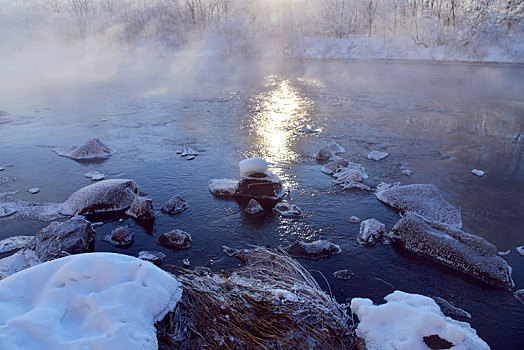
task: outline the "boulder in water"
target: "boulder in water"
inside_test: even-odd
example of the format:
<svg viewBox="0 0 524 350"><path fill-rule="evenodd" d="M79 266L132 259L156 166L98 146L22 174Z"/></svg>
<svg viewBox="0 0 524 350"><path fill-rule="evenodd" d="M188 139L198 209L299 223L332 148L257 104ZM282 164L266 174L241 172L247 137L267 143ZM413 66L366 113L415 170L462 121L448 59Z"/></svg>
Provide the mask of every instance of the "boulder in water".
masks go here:
<svg viewBox="0 0 524 350"><path fill-rule="evenodd" d="M445 225L426 222L422 216L410 212L397 222L389 236L392 241L413 253L427 257L437 262L467 274L489 284L506 288L511 290L514 286L511 276L511 268L504 259L497 255L496 247L479 237Z"/></svg>
<svg viewBox="0 0 524 350"><path fill-rule="evenodd" d="M58 155L71 158L75 160L84 160L103 159L111 157L112 151L109 147L102 143L101 139L95 138L88 141L84 144L80 146L76 147L58 147L52 148Z"/></svg>
<svg viewBox="0 0 524 350"><path fill-rule="evenodd" d="M172 197L169 201L162 205L161 210L163 212L170 215L174 215L179 213L187 209L188 207L186 200L180 196L176 196Z"/></svg>
<svg viewBox="0 0 524 350"><path fill-rule="evenodd" d="M336 278L340 280L347 280L352 279L350 278L354 276L354 273L349 270L343 269L345 270L339 270L334 272L333 275Z"/></svg>
<svg viewBox="0 0 524 350"><path fill-rule="evenodd" d="M136 184L133 180L123 179L112 179L98 182L82 188L71 195L61 206L59 212L64 215L72 216L77 215L83 215L124 210L130 207L138 193L138 188Z"/></svg>
<svg viewBox="0 0 524 350"><path fill-rule="evenodd" d="M232 179L212 179L209 183L209 189L212 194L216 196L234 196L236 192L238 185L239 181Z"/></svg>
<svg viewBox="0 0 524 350"><path fill-rule="evenodd" d="M301 209L297 206L293 204L289 203L277 203L274 208L274 210L278 212L280 215L285 216L297 216L301 214Z"/></svg>
<svg viewBox="0 0 524 350"><path fill-rule="evenodd" d="M146 220L150 219L154 217L154 211L151 197L143 197L137 195L129 208L125 213L127 215L137 219Z"/></svg>
<svg viewBox="0 0 524 350"><path fill-rule="evenodd" d="M174 230L160 235L157 241L158 244L172 249L185 249L189 248L192 242L191 236L186 232L179 230Z"/></svg>
<svg viewBox="0 0 524 350"><path fill-rule="evenodd" d="M103 240L117 247L128 247L133 243L134 239L134 233L129 226L121 226L114 229L109 235L105 236Z"/></svg>
<svg viewBox="0 0 524 350"><path fill-rule="evenodd" d="M163 262L166 256L164 253L156 251L140 251L138 257L140 259L151 262L158 266L160 266Z"/></svg>
<svg viewBox="0 0 524 350"><path fill-rule="evenodd" d="M336 158L321 168L321 172L326 173L324 174L332 175L337 172L349 166L349 162L343 158L337 157Z"/></svg>
<svg viewBox="0 0 524 350"><path fill-rule="evenodd" d="M386 158L389 154L386 152L379 151L375 150L373 150L367 155L367 159L378 161L379 161Z"/></svg>
<svg viewBox="0 0 524 350"><path fill-rule="evenodd" d="M333 141L329 142L318 151L314 156L316 159L321 160L329 159L334 156L338 154L346 152L345 151L345 149L337 143Z"/></svg>
<svg viewBox="0 0 524 350"><path fill-rule="evenodd" d="M248 203L244 211L247 214L250 216L257 216L263 214L263 212L264 212L262 207L255 199L251 199Z"/></svg>
<svg viewBox="0 0 524 350"><path fill-rule="evenodd" d="M384 235L386 235L386 229L385 225L377 220L372 218L372 219L365 220L361 222L359 236L358 234L357 240L360 244L365 245L373 245L381 241L385 243L388 241L384 239Z"/></svg>
<svg viewBox="0 0 524 350"><path fill-rule="evenodd" d="M300 241L293 244L287 247L286 250L292 257L296 258L315 259L313 260L325 258L335 254L339 254L341 250L339 246L333 243L326 240L317 240L309 243Z"/></svg>

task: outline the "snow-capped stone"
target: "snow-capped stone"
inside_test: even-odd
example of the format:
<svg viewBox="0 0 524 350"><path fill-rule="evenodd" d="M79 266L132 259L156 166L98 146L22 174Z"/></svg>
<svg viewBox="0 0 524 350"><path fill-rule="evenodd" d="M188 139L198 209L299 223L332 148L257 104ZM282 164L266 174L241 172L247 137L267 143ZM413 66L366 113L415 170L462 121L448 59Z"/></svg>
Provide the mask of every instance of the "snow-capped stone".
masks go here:
<svg viewBox="0 0 524 350"><path fill-rule="evenodd" d="M117 247L128 247L133 243L134 239L134 233L129 226L121 226L114 229L110 234L105 236L103 240Z"/></svg>
<svg viewBox="0 0 524 350"><path fill-rule="evenodd" d="M251 199L248 203L245 209L245 213L252 216L259 215L257 214L263 213L263 209L261 205L254 199Z"/></svg>
<svg viewBox="0 0 524 350"><path fill-rule="evenodd" d="M151 197L143 197L137 195L129 208L125 213L127 215L137 219L141 219L145 220L150 219L154 217L154 211Z"/></svg>
<svg viewBox="0 0 524 350"><path fill-rule="evenodd" d="M301 214L301 209L297 206L293 204L287 203L277 203L274 208L274 210L278 212L280 215L285 216L297 216Z"/></svg>
<svg viewBox="0 0 524 350"><path fill-rule="evenodd" d="M110 253L90 253L66 257L33 267L0 281L0 343L4 349L62 349L66 348L87 349L158 349L158 343L154 323L163 319L168 312L173 310L181 298L182 292L180 284L173 276L151 264L130 256Z"/></svg>
<svg viewBox="0 0 524 350"><path fill-rule="evenodd" d="M235 194L235 196L253 198L259 200L264 199L273 200L277 200L283 197L285 193L285 190L279 177L269 172L263 173L265 174L259 173L251 174L250 176L243 178L239 181Z"/></svg>
<svg viewBox="0 0 524 350"><path fill-rule="evenodd" d="M386 152L379 151L375 150L373 150L367 155L367 159L378 161L379 161L386 158L389 154Z"/></svg>
<svg viewBox="0 0 524 350"><path fill-rule="evenodd" d="M169 248L176 249L186 249L190 247L192 240L190 235L186 232L179 230L174 230L160 235L157 241L158 244Z"/></svg>
<svg viewBox="0 0 524 350"><path fill-rule="evenodd" d="M338 154L346 152L345 151L345 149L337 143L333 141L329 142L318 151L314 156L315 158L319 160L323 160L328 159Z"/></svg>
<svg viewBox="0 0 524 350"><path fill-rule="evenodd" d="M385 225L377 220L372 218L372 219L365 220L361 222L360 227L359 236L358 234L357 240L360 244L365 245L373 245L383 240L384 235L386 234L386 230Z"/></svg>
<svg viewBox="0 0 524 350"><path fill-rule="evenodd" d="M6 253L15 250L22 248L28 244L34 237L35 236L13 236L15 237L11 237L1 240L0 243L0 254Z"/></svg>
<svg viewBox="0 0 524 350"><path fill-rule="evenodd" d="M520 290L516 290L513 294L516 299L523 304L524 304L524 289L518 289Z"/></svg>
<svg viewBox="0 0 524 350"><path fill-rule="evenodd" d="M29 249L22 249L7 257L0 260L0 280L30 267L35 266L42 263L34 251Z"/></svg>
<svg viewBox="0 0 524 350"><path fill-rule="evenodd" d="M101 139L95 138L88 141L84 144L80 146L76 147L58 147L52 148L58 155L78 160L102 159L111 157L112 151L109 147L102 143Z"/></svg>
<svg viewBox="0 0 524 350"><path fill-rule="evenodd" d="M330 256L335 254L339 254L341 250L339 246L333 243L326 240L318 240L308 243L299 241L287 247L286 250L291 256L295 258L316 259L326 258Z"/></svg>
<svg viewBox="0 0 524 350"><path fill-rule="evenodd" d="M133 180L121 179L112 179L98 182L80 189L71 195L62 205L60 209L60 214L71 216L78 215L84 215L96 213L116 211L124 210L130 207L138 193L138 188L136 184Z"/></svg>
<svg viewBox="0 0 524 350"><path fill-rule="evenodd" d="M380 201L393 207L399 210L403 213L410 211L414 212L424 217L427 221L446 224L452 228L459 229L462 227L462 223L459 211L443 198L436 186L423 184L413 184L413 185L385 187L377 188L376 196Z"/></svg>
<svg viewBox="0 0 524 350"><path fill-rule="evenodd" d="M31 194L38 194L36 193L40 192L40 188L34 187L36 188L31 188L26 191L29 192Z"/></svg>
<svg viewBox="0 0 524 350"><path fill-rule="evenodd" d="M519 246L515 248L518 254L522 256L524 256L524 246Z"/></svg>
<svg viewBox="0 0 524 350"><path fill-rule="evenodd" d="M5 169L5 167L0 167L0 171L4 171Z"/></svg>
<svg viewBox="0 0 524 350"><path fill-rule="evenodd" d="M156 251L140 251L138 257L140 259L148 261L153 263L158 266L160 266L163 262L166 256L164 253Z"/></svg>
<svg viewBox="0 0 524 350"><path fill-rule="evenodd" d="M481 170L475 169L474 168L471 172L475 175L479 177L483 177L485 174L485 172Z"/></svg>
<svg viewBox="0 0 524 350"><path fill-rule="evenodd" d="M84 176L94 181L99 181L104 179L105 178L105 174L101 173L97 171L93 171L86 173Z"/></svg>
<svg viewBox="0 0 524 350"><path fill-rule="evenodd" d="M186 200L183 197L176 195L162 205L161 210L163 212L170 215L174 215L179 213L187 209L188 207Z"/></svg>
<svg viewBox="0 0 524 350"><path fill-rule="evenodd" d="M349 166L349 162L343 158L337 157L336 158L321 168L321 172L326 173L324 174L332 175L337 172Z"/></svg>
<svg viewBox="0 0 524 350"><path fill-rule="evenodd" d="M241 177L245 178L249 177L254 174L264 174L268 172L268 168L267 164L265 160L260 158L249 158L243 160L239 162L239 166Z"/></svg>
<svg viewBox="0 0 524 350"><path fill-rule="evenodd" d="M489 346L477 335L475 330L467 323L457 321L445 316L433 299L425 296L396 291L384 298L387 303L375 306L370 299L360 298L353 298L351 302L351 311L357 315L360 321L356 330L357 336L365 340L366 349L371 350L398 349L423 350L429 349L427 343L436 337L449 343L455 348L462 349L488 350Z"/></svg>
<svg viewBox="0 0 524 350"><path fill-rule="evenodd" d="M349 162L347 166L338 170L338 171L332 174L335 178L335 182L341 186L345 189L354 189L371 190L371 188L361 183L362 180L368 178L368 176L365 171L365 168L358 164Z"/></svg>
<svg viewBox="0 0 524 350"><path fill-rule="evenodd" d="M470 320L472 316L470 313L462 309L457 307L449 302L443 298L439 297L433 297L433 300L437 303L441 310L446 316L455 317L469 318Z"/></svg>
<svg viewBox="0 0 524 350"><path fill-rule="evenodd" d="M342 280L348 280L355 275L354 274L354 273L349 270L343 269L345 270L339 270L334 272L333 275L336 278Z"/></svg>
<svg viewBox="0 0 524 350"><path fill-rule="evenodd" d="M361 222L360 218L359 218L356 216L351 216L348 220L349 223L352 223L357 224Z"/></svg>
<svg viewBox="0 0 524 350"><path fill-rule="evenodd" d="M234 196L238 186L239 181L232 179L211 179L208 186L211 193L216 196Z"/></svg>
<svg viewBox="0 0 524 350"><path fill-rule="evenodd" d="M409 251L418 255L425 256L437 262L467 274L489 284L511 289L515 286L511 276L511 268L504 259L497 255L496 247L479 237L448 226L434 223L428 223L419 215L409 212L397 222L389 236L391 240Z"/></svg>

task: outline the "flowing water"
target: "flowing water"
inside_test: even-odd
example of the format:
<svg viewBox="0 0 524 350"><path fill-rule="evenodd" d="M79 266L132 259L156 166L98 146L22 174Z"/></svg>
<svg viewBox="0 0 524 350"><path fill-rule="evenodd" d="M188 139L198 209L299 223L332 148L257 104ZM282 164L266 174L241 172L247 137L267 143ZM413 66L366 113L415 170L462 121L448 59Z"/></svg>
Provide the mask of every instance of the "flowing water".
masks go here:
<svg viewBox="0 0 524 350"><path fill-rule="evenodd" d="M524 66L408 62L292 61L270 62L255 60L213 62L204 59L181 63L165 58L143 69L122 65L116 74L90 79L56 81L48 78L34 85L1 86L0 103L0 137L0 192L20 191L1 200L21 199L38 202L62 202L74 191L91 183L83 174L95 169L106 174L106 178L129 178L135 180L142 191L152 196L156 210L156 220L144 224L121 215L104 217L105 224L96 229L95 250L137 255L140 250L157 250L168 254L166 263L179 265L187 256L193 265L205 265L215 271L236 267L239 262L222 254L221 245L242 248L252 245L285 246L298 240L327 239L341 246L343 253L320 261L301 260L323 287L341 302L353 297L368 297L377 302L395 289L444 298L473 314L470 323L493 349L519 348L524 342L524 307L507 291L493 288L464 275L391 246L361 247L355 240L360 226L346 220L354 215L363 219L376 218L391 229L400 215L377 200L373 193L358 190L344 191L319 169L323 165L311 157L326 141L336 141L346 149L346 158L363 165L373 181L433 184L439 187L446 199L461 210L465 230L496 244L498 251L512 250L505 258L513 268L513 278L518 289L524 288L524 257L518 255L514 247L524 245L524 176L522 135L524 123ZM289 193L285 199L301 207L303 215L294 219L273 215L257 220L245 218L237 201L213 198L207 187L211 178L239 178L238 161L251 156L265 157L272 171L282 179ZM113 157L103 162L81 163L54 154L49 146L78 145L96 136L116 151ZM0 221L0 240L13 235L33 235L48 223L20 218ZM194 238L190 250L175 251L156 245L157 235L175 228L185 230ZM128 249L115 248L101 239L118 225L120 217L135 230L135 243ZM175 217L160 213L159 207L176 193L186 198L190 208ZM191 162L174 153L179 146L190 146L201 153ZM365 159L372 149L387 151L391 156L378 162ZM331 273L348 268L356 275L348 281L335 280ZM475 168L486 171L486 177L475 177L470 171ZM42 189L35 196L25 191L33 186ZM307 126L320 132L312 134L301 131ZM402 176L403 169L411 169L413 176Z"/></svg>

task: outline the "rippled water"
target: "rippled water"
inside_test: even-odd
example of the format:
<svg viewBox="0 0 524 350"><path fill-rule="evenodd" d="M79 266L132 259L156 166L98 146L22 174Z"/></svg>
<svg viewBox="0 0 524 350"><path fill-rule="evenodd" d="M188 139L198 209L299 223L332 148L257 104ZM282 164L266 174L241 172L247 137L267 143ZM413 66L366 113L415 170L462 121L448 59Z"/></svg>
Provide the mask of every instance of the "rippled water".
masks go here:
<svg viewBox="0 0 524 350"><path fill-rule="evenodd" d="M517 288L524 288L524 259L513 248L524 244L524 181L522 133L524 124L524 66L508 65L439 64L402 62L314 62L284 61L276 63L252 60L192 63L190 75L181 68L166 69L172 62L166 59L143 74L124 66L117 76L71 83L46 81L35 86L25 86L12 92L4 85L0 90L0 127L0 168L0 192L21 191L6 198L45 202L63 202L74 190L91 183L83 174L93 169L105 173L107 178L131 178L153 198L157 209L176 193L188 199L189 209L173 217L157 211L155 220L146 224L123 218L136 232L135 244L127 249L115 248L100 239L118 225L118 217L105 217L105 224L97 229L95 249L136 255L142 249L158 250L168 254L167 263L180 265L183 258L189 257L193 265L206 265L215 270L234 267L238 262L221 254L221 245L243 248L251 244L284 246L298 239L327 239L340 245L344 253L321 261L302 261L308 269L319 271L325 276L335 297L342 302L354 296L371 297L376 303L395 289L445 298L472 314L471 324L492 348L509 349L524 344L524 307L509 292L490 287L468 277L391 246L361 247L356 241L359 225L347 223L350 216L379 219L391 229L400 216L376 200L372 193L342 190L320 171L321 164L310 156L327 141L333 140L345 147L347 159L362 164L374 181L436 184L450 202L461 209L465 230L485 238L501 251L512 250L507 257ZM289 191L288 200L302 208L304 215L298 218L269 217L253 221L245 217L238 202L214 198L206 187L210 178L239 178L238 161L251 156L264 157ZM78 145L95 136L117 151L111 159L97 163L80 163L55 155L48 146ZM174 251L155 245L157 235L175 228L185 230L193 236L193 246L187 251ZM47 224L36 220L0 220L0 239L16 235L32 235ZM175 154L176 149L184 144L202 152L191 162ZM371 149L387 151L391 156L377 163L365 158ZM335 280L331 273L344 268L356 273L350 281ZM480 178L471 174L473 168L485 170L487 176ZM324 289L329 289L319 272L312 272ZM40 186L41 192L33 196L25 190ZM409 177L400 173L406 167L415 174ZM318 133L304 133L303 127L315 129Z"/></svg>

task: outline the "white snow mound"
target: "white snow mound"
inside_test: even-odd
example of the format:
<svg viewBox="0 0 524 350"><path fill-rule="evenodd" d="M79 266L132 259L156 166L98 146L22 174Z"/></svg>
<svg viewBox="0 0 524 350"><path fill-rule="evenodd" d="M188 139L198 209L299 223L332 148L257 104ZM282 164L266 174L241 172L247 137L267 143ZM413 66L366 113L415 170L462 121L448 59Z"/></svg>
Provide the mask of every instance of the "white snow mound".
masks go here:
<svg viewBox="0 0 524 350"><path fill-rule="evenodd" d="M148 262L129 256L111 253L90 253L70 256L40 264L10 276L0 282L0 343L3 349L158 349L154 323L160 320L170 311L174 309L182 294L179 282L172 276Z"/></svg>
<svg viewBox="0 0 524 350"><path fill-rule="evenodd" d="M402 350L427 350L428 346L424 343L423 338L435 335L452 343L451 349L458 350L474 349L476 350L489 349L488 345L477 335L475 330L467 322L460 322L445 316L433 299L422 295L405 293L401 291L396 291L383 298L388 302L381 305L374 305L370 299L362 298L353 298L351 302L351 309L359 318L360 322L356 330L357 335L364 339L368 350L387 350L391 349Z"/></svg>
<svg viewBox="0 0 524 350"><path fill-rule="evenodd" d="M242 178L246 178L253 174L258 173L265 173L268 171L268 167L266 161L260 158L249 158L243 160L239 162L240 173Z"/></svg>

